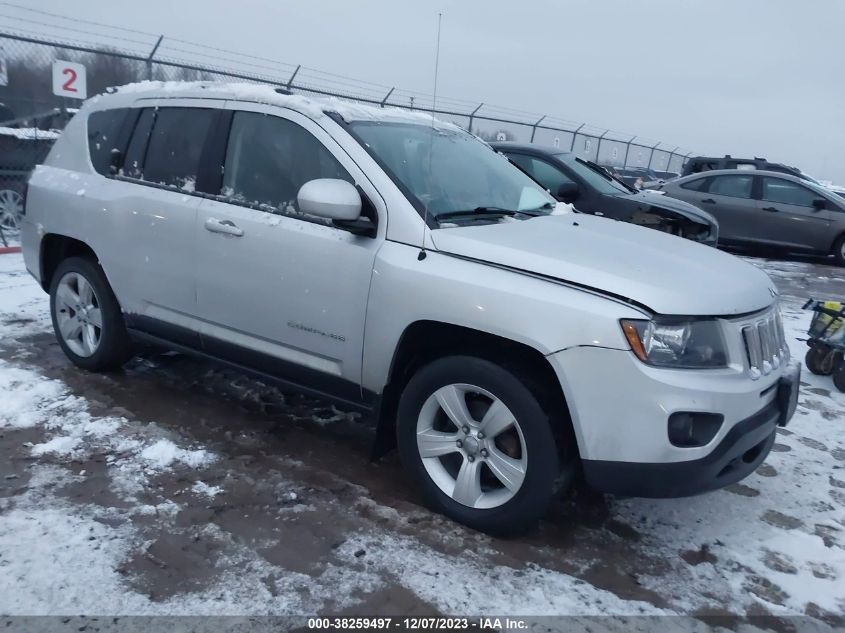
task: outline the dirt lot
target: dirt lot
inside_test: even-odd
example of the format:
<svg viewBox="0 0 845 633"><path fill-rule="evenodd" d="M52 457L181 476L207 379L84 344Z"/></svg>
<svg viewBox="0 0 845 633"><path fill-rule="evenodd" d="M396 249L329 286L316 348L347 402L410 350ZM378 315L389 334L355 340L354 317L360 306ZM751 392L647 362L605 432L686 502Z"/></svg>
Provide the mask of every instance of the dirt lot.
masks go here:
<svg viewBox="0 0 845 633"><path fill-rule="evenodd" d="M365 420L303 396L285 394L240 375L180 355L146 351L118 375L90 375L70 366L50 333L47 297L24 271L19 255L2 255L0 265L0 614L440 614L807 614L822 623L845 612L845 399L829 380L805 373L798 413L759 472L721 492L680 500L613 499L581 490L560 500L537 530L519 539L502 540L475 533L427 511L409 486L394 454L374 464L367 460L371 430ZM799 310L806 296L845 297L845 270L812 263L750 260L766 269L782 290L786 325L794 356L803 358L808 313Z"/></svg>

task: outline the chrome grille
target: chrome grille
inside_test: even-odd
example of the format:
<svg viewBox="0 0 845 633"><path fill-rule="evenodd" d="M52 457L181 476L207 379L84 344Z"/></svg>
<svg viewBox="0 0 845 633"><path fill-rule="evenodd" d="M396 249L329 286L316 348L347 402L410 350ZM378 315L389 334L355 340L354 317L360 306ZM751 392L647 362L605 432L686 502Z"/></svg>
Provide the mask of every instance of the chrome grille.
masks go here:
<svg viewBox="0 0 845 633"><path fill-rule="evenodd" d="M741 330L750 374L752 378L758 378L763 375L767 375L789 360L789 353L785 338L779 308L775 309L747 324L743 325Z"/></svg>

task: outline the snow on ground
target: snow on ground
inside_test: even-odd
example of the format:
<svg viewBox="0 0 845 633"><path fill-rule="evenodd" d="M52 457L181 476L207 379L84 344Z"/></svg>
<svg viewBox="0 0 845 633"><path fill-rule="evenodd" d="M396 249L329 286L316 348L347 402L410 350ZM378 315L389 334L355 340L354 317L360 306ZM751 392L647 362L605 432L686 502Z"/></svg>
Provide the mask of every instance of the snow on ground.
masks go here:
<svg viewBox="0 0 845 633"><path fill-rule="evenodd" d="M845 394L836 393L829 379L804 373L798 413L759 472L723 491L683 500L569 500L533 533L508 542L477 534L421 509L395 463L370 465L355 447L357 417L315 402L277 394L259 384L169 355L142 358L122 377L98 377L76 370L63 360L51 338L47 297L25 272L19 254L0 258L0 614L285 614L403 612L559 614L809 614L823 620L845 612ZM806 292L845 292L844 271L805 263L753 261L770 272L782 291L785 324L794 357L803 358L808 314L799 308ZM277 408L286 424L264 426ZM258 402L259 413L242 413ZM647 626L628 623L622 630Z"/></svg>

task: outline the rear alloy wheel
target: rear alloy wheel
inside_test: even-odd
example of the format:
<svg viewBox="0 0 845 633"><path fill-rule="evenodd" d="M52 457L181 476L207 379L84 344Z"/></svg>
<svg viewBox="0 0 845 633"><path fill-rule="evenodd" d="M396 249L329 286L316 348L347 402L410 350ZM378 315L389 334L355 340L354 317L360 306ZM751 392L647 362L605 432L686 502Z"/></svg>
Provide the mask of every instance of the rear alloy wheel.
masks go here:
<svg viewBox="0 0 845 633"><path fill-rule="evenodd" d="M397 439L403 464L420 487L428 504L438 511L473 528L496 534L507 534L524 531L545 514L552 497L555 479L560 472L556 445L551 426L551 418L543 409L534 393L513 374L501 366L480 358L455 356L437 360L419 370L410 380L400 399L397 423Z"/></svg>
<svg viewBox="0 0 845 633"><path fill-rule="evenodd" d="M17 191L10 189L2 189L0 192L0 227L6 231L15 231L19 230L21 225L24 211L24 200L22 195Z"/></svg>
<svg viewBox="0 0 845 633"><path fill-rule="evenodd" d="M78 272L68 272L59 279L56 302L56 318L59 331L64 343L79 357L90 357L95 353L99 345L102 333L102 313L99 300L90 282Z"/></svg>
<svg viewBox="0 0 845 633"><path fill-rule="evenodd" d="M77 257L71 257L61 262L54 275L50 291L51 312L55 334L61 347L70 360L82 368L94 371L116 370L132 356L132 345L125 327L119 305L100 267L88 259Z"/></svg>

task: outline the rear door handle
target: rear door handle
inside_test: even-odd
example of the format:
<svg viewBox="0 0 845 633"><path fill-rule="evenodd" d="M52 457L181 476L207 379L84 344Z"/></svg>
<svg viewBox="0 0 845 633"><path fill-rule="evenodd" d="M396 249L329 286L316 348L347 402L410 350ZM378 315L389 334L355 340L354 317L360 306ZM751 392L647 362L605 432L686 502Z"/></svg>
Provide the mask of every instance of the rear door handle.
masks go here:
<svg viewBox="0 0 845 633"><path fill-rule="evenodd" d="M769 206L771 207L766 207L762 209L763 211L772 212L779 212L779 209Z"/></svg>
<svg viewBox="0 0 845 633"><path fill-rule="evenodd" d="M219 233L239 237L243 236L244 232L239 227L229 220L219 220L215 218L208 218L204 224L205 229L211 232Z"/></svg>
<svg viewBox="0 0 845 633"><path fill-rule="evenodd" d="M704 203L709 204L715 204L715 200L714 200L710 198L706 198L708 199L704 199L700 202Z"/></svg>

